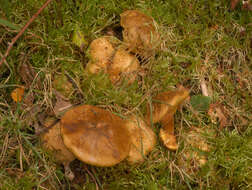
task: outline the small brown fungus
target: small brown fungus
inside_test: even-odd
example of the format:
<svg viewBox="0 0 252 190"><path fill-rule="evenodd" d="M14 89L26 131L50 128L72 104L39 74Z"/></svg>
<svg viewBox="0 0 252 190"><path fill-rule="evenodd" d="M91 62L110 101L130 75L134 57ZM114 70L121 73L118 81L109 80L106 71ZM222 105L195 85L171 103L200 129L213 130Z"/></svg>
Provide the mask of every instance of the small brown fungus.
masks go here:
<svg viewBox="0 0 252 190"><path fill-rule="evenodd" d="M181 86L177 89L177 90L164 92L159 94L155 97L153 98L153 102L151 110L150 107L147 110L146 119L147 123L151 123L151 122L155 123L160 122L162 126L161 130L160 131L160 137L163 142L167 148L173 150L177 150L178 146L174 134L174 115L178 107L189 95L189 91L185 88ZM152 113L149 111L152 110Z"/></svg>
<svg viewBox="0 0 252 190"><path fill-rule="evenodd" d="M120 23L123 28L123 39L124 41L131 51L145 57L149 57L154 51L158 46L160 42L160 36L157 30L157 25L152 17L148 16L141 12L137 10L129 10L124 12L120 15L121 17Z"/></svg>
<svg viewBox="0 0 252 190"><path fill-rule="evenodd" d="M131 54L127 51L123 49L118 49L115 54L112 60L112 62L109 68L109 74L110 78L113 83L117 82L123 75L128 81L130 83L134 82L135 79L137 74L137 70L139 69L140 65L138 60L135 56Z"/></svg>
<svg viewBox="0 0 252 190"><path fill-rule="evenodd" d="M110 63L110 62L115 50L111 42L110 41L110 37L105 36L96 39L91 42L89 49L90 49L89 52L91 60L89 62L86 68L91 73L97 73L101 71L102 70L107 71L107 68Z"/></svg>

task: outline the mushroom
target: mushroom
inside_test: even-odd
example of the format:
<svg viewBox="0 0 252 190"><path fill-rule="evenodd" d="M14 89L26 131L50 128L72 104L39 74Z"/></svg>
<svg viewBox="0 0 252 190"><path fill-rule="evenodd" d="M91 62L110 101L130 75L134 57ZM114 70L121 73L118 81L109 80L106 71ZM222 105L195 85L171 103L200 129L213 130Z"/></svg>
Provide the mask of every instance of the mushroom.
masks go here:
<svg viewBox="0 0 252 190"><path fill-rule="evenodd" d="M110 37L105 36L96 39L91 42L89 52L91 60L90 60L88 64L87 69L90 73L97 73L101 71L102 70L106 71L112 57L115 51L113 46L111 42L110 41Z"/></svg>
<svg viewBox="0 0 252 190"><path fill-rule="evenodd" d="M156 136L154 132L152 130L144 121L144 120L139 117L135 115L131 115L127 120L125 126L129 132L131 141L130 151L128 156L127 161L132 164L140 162L144 160L144 156L146 155L152 150L156 143Z"/></svg>
<svg viewBox="0 0 252 190"><path fill-rule="evenodd" d="M136 72L139 68L139 63L138 59L127 51L121 48L117 50L112 60L112 62L109 68L109 75L112 82L115 83L119 80L122 75L126 77L130 83L134 82L135 79L137 74Z"/></svg>
<svg viewBox="0 0 252 190"><path fill-rule="evenodd" d="M128 131L124 126L125 122L119 117L106 110L94 106L88 105L81 105L83 106L78 106L66 112L62 118L60 124L63 141L66 147L80 160L88 164L99 166L112 166L118 163L127 157L129 153L130 147L130 136Z"/></svg>
<svg viewBox="0 0 252 190"><path fill-rule="evenodd" d="M63 141L60 130L60 124L59 122L54 125L55 126L50 127L54 122L55 120L51 118L48 118L45 123L44 125L49 128L48 129L47 132L42 134L41 137L43 147L47 149L52 151L54 153L56 161L63 164L64 166L65 171L65 175L68 179L72 180L74 177L74 175L69 166L70 162L72 162L75 158L75 157L67 148L64 144Z"/></svg>
<svg viewBox="0 0 252 190"><path fill-rule="evenodd" d="M174 91L169 91L158 94L154 99L153 97L153 102L152 107L147 109L146 119L147 123L151 123L151 122L155 123L160 122L162 126L160 130L160 137L164 144L167 148L173 150L177 150L178 146L176 142L176 139L174 135L174 119L173 117L178 107L189 95L189 91L185 88L181 86L176 90Z"/></svg>
<svg viewBox="0 0 252 190"><path fill-rule="evenodd" d="M153 53L153 52L159 44L160 35L157 31L156 24L153 18L148 16L141 12L137 10L130 10L123 12L120 16L121 18L120 23L124 30L123 31L123 39L132 52L136 53L145 57L147 57Z"/></svg>

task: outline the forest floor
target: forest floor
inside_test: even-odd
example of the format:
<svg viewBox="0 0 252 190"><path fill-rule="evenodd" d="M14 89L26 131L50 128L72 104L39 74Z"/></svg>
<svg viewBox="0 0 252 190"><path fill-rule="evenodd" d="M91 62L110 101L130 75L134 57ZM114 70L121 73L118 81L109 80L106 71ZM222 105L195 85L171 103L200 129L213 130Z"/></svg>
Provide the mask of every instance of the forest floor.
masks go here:
<svg viewBox="0 0 252 190"><path fill-rule="evenodd" d="M147 1L139 0L113 1L91 0L82 1L76 0L64 1L52 1L32 23L14 45L5 61L0 67L0 190L33 189L143 189L155 190L181 189L220 189L225 190L252 189L252 67L251 60L252 32L251 11L242 8L241 0L233 11L230 7L230 0L221 1L217 0L207 1L181 0L164 1L158 0ZM70 165L76 176L72 182L65 178L63 166L55 161L53 155L42 147L37 129L41 127L45 119L49 117L60 119L60 114L55 111L59 92L65 96L65 103L99 105L124 117L133 112L143 116L152 97L161 92L174 89L178 84L190 89L190 97L175 114L175 132L179 147L177 151L169 151L159 139L154 149L146 158L144 162L133 166L124 161L116 166L104 168L87 165L77 160ZM120 35L120 13L130 9L136 9L154 18L158 25L161 40L161 48L140 67L144 68L133 84L116 86L112 84L106 74L91 75L86 72L85 67L88 61L87 48L91 41L103 35L112 28ZM7 49L9 43L45 1L39 0L0 0L0 59ZM205 152L186 144L185 139L189 132L196 128L204 131L201 136L210 149ZM82 31L85 39L85 44L82 50L73 43L72 38L75 30ZM21 90L24 86L24 97L18 102L14 101L15 89ZM207 162L201 166L197 163L195 153L206 156ZM156 124L153 129L158 136L160 125ZM189 160L188 154L194 155Z"/></svg>

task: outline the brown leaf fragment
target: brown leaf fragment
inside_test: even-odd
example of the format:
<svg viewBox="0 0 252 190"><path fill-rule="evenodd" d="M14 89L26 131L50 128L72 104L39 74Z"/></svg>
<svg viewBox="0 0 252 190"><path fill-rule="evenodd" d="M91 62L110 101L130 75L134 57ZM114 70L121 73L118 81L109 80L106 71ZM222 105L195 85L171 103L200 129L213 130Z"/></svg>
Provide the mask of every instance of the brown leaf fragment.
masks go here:
<svg viewBox="0 0 252 190"><path fill-rule="evenodd" d="M229 124L227 119L224 113L221 108L221 105L217 103L215 104L211 104L209 109L208 112L209 117L210 115L211 120L213 123L217 123L217 119L219 120L220 124L220 129L224 129L222 128L228 126L228 124Z"/></svg>
<svg viewBox="0 0 252 190"><path fill-rule="evenodd" d="M12 99L16 102L21 102L23 98L24 94L24 91L25 89L22 85L21 87L14 89L11 93L11 95Z"/></svg>
<svg viewBox="0 0 252 190"><path fill-rule="evenodd" d="M231 0L231 10L234 10L239 2L241 0Z"/></svg>
<svg viewBox="0 0 252 190"><path fill-rule="evenodd" d="M72 107L72 104L64 98L64 96L60 94L60 93L55 90L54 92L56 96L56 103L53 109L56 116L59 116L60 115L69 108Z"/></svg>
<svg viewBox="0 0 252 190"><path fill-rule="evenodd" d="M23 104L24 102L25 107L31 107L33 105L34 99L34 93L33 92L29 92L24 96L23 100Z"/></svg>
<svg viewBox="0 0 252 190"><path fill-rule="evenodd" d="M21 65L19 69L19 75L20 75L22 80L25 84L25 85L28 89L32 84L34 80L35 79L37 74L30 64L26 63L25 63L21 64ZM40 80L38 79L34 85L35 88L40 89L42 85Z"/></svg>

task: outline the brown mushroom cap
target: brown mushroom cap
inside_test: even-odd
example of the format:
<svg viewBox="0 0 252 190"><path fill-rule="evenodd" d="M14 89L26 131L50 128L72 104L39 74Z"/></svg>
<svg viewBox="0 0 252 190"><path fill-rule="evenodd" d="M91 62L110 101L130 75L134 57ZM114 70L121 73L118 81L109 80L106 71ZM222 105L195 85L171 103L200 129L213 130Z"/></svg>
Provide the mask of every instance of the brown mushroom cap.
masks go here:
<svg viewBox="0 0 252 190"><path fill-rule="evenodd" d="M105 71L109 63L112 56L113 56L114 52L115 51L113 46L112 43L110 43L109 37L108 37L104 36L106 37L101 37L96 39L91 42L90 47L90 55L91 61L94 65L95 64L101 68L103 68Z"/></svg>
<svg viewBox="0 0 252 190"><path fill-rule="evenodd" d="M113 55L114 51L113 45L110 43L109 38L105 37L101 37L92 41L90 45L90 54L92 58L93 62L98 62L109 59Z"/></svg>
<svg viewBox="0 0 252 190"><path fill-rule="evenodd" d="M141 55L146 56L152 51L154 50L159 43L160 36L156 29L154 19L137 10L129 10L124 12L120 15L121 19L120 23L123 28L124 28L123 33L123 38L126 43L133 52L138 53Z"/></svg>
<svg viewBox="0 0 252 190"><path fill-rule="evenodd" d="M153 109L152 116L152 122L155 123L159 122L166 118L166 114L173 114L176 112L177 108L189 95L189 90L181 86L177 89L173 91L169 91L163 92L159 94L155 97L154 96L153 100L152 111ZM149 122L151 114L150 112L150 108L147 109L146 120Z"/></svg>
<svg viewBox="0 0 252 190"><path fill-rule="evenodd" d="M121 74L128 78L130 83L134 81L136 77L136 72L139 68L140 65L138 60L135 56L131 54L127 51L123 49L118 49L115 54L112 60L112 62L109 68L109 73L111 81L114 83L118 80L120 79L120 74Z"/></svg>
<svg viewBox="0 0 252 190"><path fill-rule="evenodd" d="M150 127L146 125L146 124L140 117L133 115L131 116L130 116L125 125L130 134L131 142L131 146L128 158L127 159L131 164L135 163L140 162L144 160L144 156L146 155L152 150L156 143L156 136L155 134Z"/></svg>
<svg viewBox="0 0 252 190"><path fill-rule="evenodd" d="M61 129L64 143L73 153L78 159L84 162L92 165L101 166L111 166L116 164L123 160L128 155L130 146L130 141L129 134L127 130L124 126L125 122L119 117L106 110L89 105L83 105L74 108L65 113L61 120Z"/></svg>

